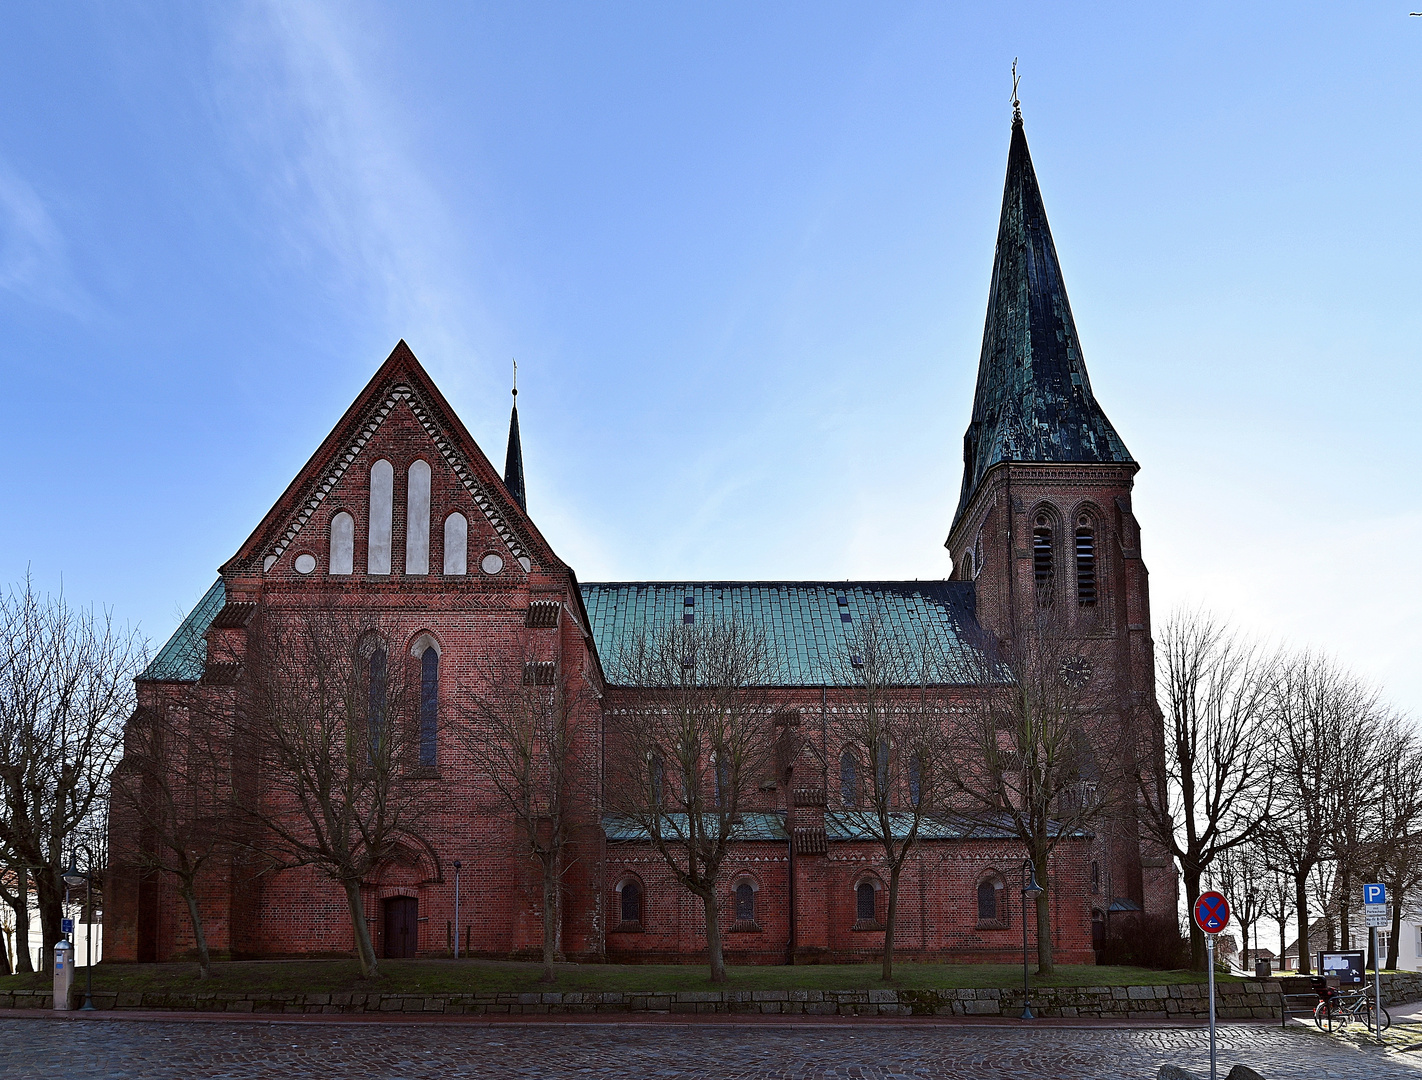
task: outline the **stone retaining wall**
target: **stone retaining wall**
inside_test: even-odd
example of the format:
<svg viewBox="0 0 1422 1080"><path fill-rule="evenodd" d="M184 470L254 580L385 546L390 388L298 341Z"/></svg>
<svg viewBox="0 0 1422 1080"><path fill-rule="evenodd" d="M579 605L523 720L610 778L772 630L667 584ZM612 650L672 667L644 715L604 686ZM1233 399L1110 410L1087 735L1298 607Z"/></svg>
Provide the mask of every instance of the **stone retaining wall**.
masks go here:
<svg viewBox="0 0 1422 1080"><path fill-rule="evenodd" d="M1021 989L874 990L689 991L671 992L402 994L350 992L340 993L195 993L95 991L94 1004L101 1010L172 1010L239 1013L370 1013L435 1014L740 1013L867 1016L1017 1016L1023 1009ZM1052 1017L1207 1020L1208 1004L1203 983L1143 986L1032 988L1031 1002L1035 1014ZM1217 983L1217 1016L1222 1019L1280 1019L1280 984L1277 979ZM1385 1002L1422 999L1422 972L1383 976ZM6 990L0 978L0 1008L51 1008L51 993L42 990ZM82 990L76 988L75 1002L82 1001Z"/></svg>
<svg viewBox="0 0 1422 1080"><path fill-rule="evenodd" d="M194 993L95 991L94 1004L101 1010L179 1010L240 1013L392 1013L504 1015L513 1014L661 1013L744 1013L869 1016L1014 1016L1022 1010L1022 991L1001 989L913 990L841 990L559 993L384 994L376 993ZM1163 986L1033 988L1032 1007L1038 1015L1073 1017L1206 1019L1208 1008L1203 985L1188 984ZM1221 984L1217 1014L1223 1018L1278 1018L1278 997L1265 982ZM41 991L4 991L0 981L0 1008L50 1008L51 994Z"/></svg>

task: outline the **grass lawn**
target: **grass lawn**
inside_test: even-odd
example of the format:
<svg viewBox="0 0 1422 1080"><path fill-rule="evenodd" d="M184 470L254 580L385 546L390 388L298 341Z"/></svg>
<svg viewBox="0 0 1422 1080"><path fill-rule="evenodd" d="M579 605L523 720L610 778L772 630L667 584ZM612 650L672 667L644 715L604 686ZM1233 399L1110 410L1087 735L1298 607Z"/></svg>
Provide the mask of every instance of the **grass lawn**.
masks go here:
<svg viewBox="0 0 1422 1080"><path fill-rule="evenodd" d="M374 981L361 980L355 959L216 962L211 980L199 980L195 964L98 964L94 970L94 988L103 990L193 992L414 992L661 991L729 989L740 990L843 990L883 988L878 964L787 966L737 966L728 968L729 982L723 987L712 986L705 965L632 965L560 964L554 985L539 983L540 964L478 960L380 960L381 975ZM1016 987L1021 985L1021 966L898 963L892 986L907 989ZM1033 986L1088 986L1203 982L1204 973L1104 966L1059 966L1051 979L1032 975ZM5 986L46 988L53 984L48 973L0 977L0 992ZM83 992L84 970L76 971L76 989ZM1221 975L1220 982L1235 978Z"/></svg>

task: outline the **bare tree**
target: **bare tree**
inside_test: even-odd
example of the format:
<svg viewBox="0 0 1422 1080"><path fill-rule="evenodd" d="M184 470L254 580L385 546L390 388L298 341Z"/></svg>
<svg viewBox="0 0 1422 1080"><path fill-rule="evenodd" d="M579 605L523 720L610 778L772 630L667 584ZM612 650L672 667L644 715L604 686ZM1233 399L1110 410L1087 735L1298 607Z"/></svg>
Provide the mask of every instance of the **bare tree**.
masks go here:
<svg viewBox="0 0 1422 1080"><path fill-rule="evenodd" d="M1211 862L1207 879L1229 898L1234 920L1239 923L1241 934L1241 967L1248 973L1251 936L1251 931L1264 917L1269 902L1267 874L1262 849L1256 844L1241 844L1232 846L1220 852ZM1260 935L1256 932L1253 936L1255 952L1259 949L1258 939Z"/></svg>
<svg viewBox="0 0 1422 1080"><path fill-rule="evenodd" d="M1422 884L1422 746L1415 731L1399 722L1394 729L1395 734L1385 741L1393 743L1382 767L1379 837L1373 871L1375 880L1387 882L1392 904L1392 920L1385 966L1394 970L1398 962L1402 915L1405 908L1415 903Z"/></svg>
<svg viewBox="0 0 1422 1080"><path fill-rule="evenodd" d="M1287 872L1293 881L1301 973L1310 973L1308 916L1310 883L1327 877L1320 901L1326 915L1332 892L1329 858L1338 805L1330 790L1342 756L1354 752L1350 740L1356 733L1351 721L1371 695L1335 663L1315 653L1301 653L1283 660L1276 671L1271 707L1276 772L1280 786L1266 835L1271 864ZM1331 938L1333 921L1326 918Z"/></svg>
<svg viewBox="0 0 1422 1080"><path fill-rule="evenodd" d="M1024 846L1042 891L1036 901L1038 971L1043 974L1053 973L1049 860L1059 844L1092 828L1097 822L1134 802L1137 751L1124 718L1126 706L1111 675L1113 668L1094 640L1073 638L1049 611L1040 611L1034 630L1003 646L987 649L977 684L986 687L966 708L951 714L950 737L955 752L946 755L942 781L956 804L987 825L1010 830Z"/></svg>
<svg viewBox="0 0 1422 1080"><path fill-rule="evenodd" d="M247 841L276 868L311 866L340 886L346 896L355 944L364 978L378 975L378 965L361 902L360 885L390 859L410 849L426 852L436 868L441 864L426 835L434 805L431 784L419 768L418 675L410 659L391 653L390 636L377 615L322 609L301 612L262 612L253 621L237 700L235 727L244 755L234 762L234 805L252 831Z"/></svg>
<svg viewBox="0 0 1422 1080"><path fill-rule="evenodd" d="M1387 759L1396 752L1399 735L1394 719L1387 714L1377 691L1352 679L1345 706L1332 721L1341 748L1322 793L1329 820L1327 847L1335 872L1331 907L1336 910L1340 939L1349 948L1354 892L1360 877L1377 863L1380 835L1378 816L1359 810L1378 806L1384 797L1383 788Z"/></svg>
<svg viewBox="0 0 1422 1080"><path fill-rule="evenodd" d="M193 932L200 977L211 976L210 955L199 902L198 878L211 861L229 851L232 832L232 793L228 779L231 712L209 699L196 699L191 708L173 705L139 709L127 724L124 758L111 776L112 798L117 810L135 824L144 840L134 853L138 870L170 875L185 905Z"/></svg>
<svg viewBox="0 0 1422 1080"><path fill-rule="evenodd" d="M520 648L491 659L461 704L463 721L451 727L493 789L498 804L513 819L523 854L539 867L542 896L542 982L554 982L554 964L560 953L564 878L572 863L569 854L574 825L597 800L597 743L589 741L597 727L595 672L583 669L570 670L544 656L535 637L526 634Z"/></svg>
<svg viewBox="0 0 1422 1080"><path fill-rule="evenodd" d="M29 580L0 599L0 801L0 862L33 875L41 924L44 966L52 966L53 947L60 939L63 895L62 871L78 837L96 832L107 791L107 777L120 749L123 722L134 707L133 679L146 661L146 644L135 632L115 626L110 614L71 608L62 597L39 597ZM16 907L17 926L28 922L28 912Z"/></svg>
<svg viewBox="0 0 1422 1080"><path fill-rule="evenodd" d="M711 981L724 982L726 975L719 922L720 908L717 887L722 867L741 830L741 815L774 759L776 738L772 704L766 691L772 673L764 633L733 618L724 621L648 629L636 636L616 659L613 681L631 692L608 718L607 805L645 835L677 882L702 901Z"/></svg>
<svg viewBox="0 0 1422 1080"><path fill-rule="evenodd" d="M1152 835L1179 860L1186 892L1187 910L1192 910L1211 862L1237 846L1252 843L1266 825L1275 786L1269 743L1269 723L1274 661L1218 620L1199 611L1180 611L1167 620L1157 645L1159 697L1165 711L1164 740L1140 774L1143 818ZM1192 967L1203 971L1206 962L1205 937L1192 918L1190 922Z"/></svg>
<svg viewBox="0 0 1422 1080"><path fill-rule="evenodd" d="M841 753L841 781L851 786L843 815L856 831L879 844L889 881L881 978L892 979L899 882L903 867L918 845L921 827L943 808L940 793L949 746L946 702L935 685L941 679L939 658L929 640L897 641L880 619L871 616L857 624L856 634L841 661L841 669L855 689L828 714L827 741Z"/></svg>

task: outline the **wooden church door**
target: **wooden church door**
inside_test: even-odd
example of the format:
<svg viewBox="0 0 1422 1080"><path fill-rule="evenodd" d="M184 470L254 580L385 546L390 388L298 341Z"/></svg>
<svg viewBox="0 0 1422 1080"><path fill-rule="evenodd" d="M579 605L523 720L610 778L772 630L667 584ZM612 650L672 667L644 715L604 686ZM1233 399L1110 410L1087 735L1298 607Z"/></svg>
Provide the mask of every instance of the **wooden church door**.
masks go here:
<svg viewBox="0 0 1422 1080"><path fill-rule="evenodd" d="M417 948L418 936L418 901L415 897L390 897L384 901L384 957L389 958L415 957Z"/></svg>

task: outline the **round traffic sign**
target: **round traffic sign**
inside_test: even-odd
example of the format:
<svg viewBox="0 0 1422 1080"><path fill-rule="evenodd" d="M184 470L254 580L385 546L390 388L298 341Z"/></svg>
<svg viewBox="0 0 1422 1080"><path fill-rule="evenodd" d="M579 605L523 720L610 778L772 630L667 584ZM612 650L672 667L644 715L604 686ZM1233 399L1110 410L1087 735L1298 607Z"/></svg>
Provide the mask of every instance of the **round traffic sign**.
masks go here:
<svg viewBox="0 0 1422 1080"><path fill-rule="evenodd" d="M1206 934L1218 934L1228 926L1231 915L1229 903L1221 892L1210 890L1200 894L1195 903L1193 913L1195 921Z"/></svg>

